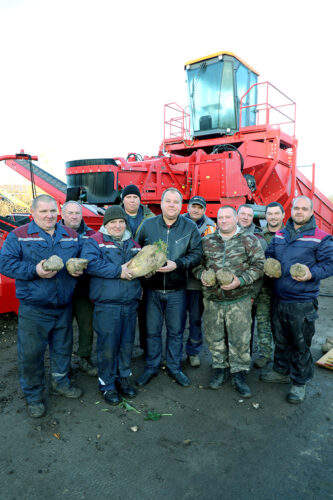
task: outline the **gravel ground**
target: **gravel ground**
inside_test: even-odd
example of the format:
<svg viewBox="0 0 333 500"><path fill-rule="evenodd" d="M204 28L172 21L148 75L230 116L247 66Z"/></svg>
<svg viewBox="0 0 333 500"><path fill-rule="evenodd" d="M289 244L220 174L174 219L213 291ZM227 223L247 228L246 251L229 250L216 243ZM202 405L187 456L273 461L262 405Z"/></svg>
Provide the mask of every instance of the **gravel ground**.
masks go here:
<svg viewBox="0 0 333 500"><path fill-rule="evenodd" d="M97 388L97 380L77 371L73 356L74 379L85 391L81 400L71 400L46 394L47 414L36 421L27 416L25 403L18 384L16 353L16 316L7 314L0 317L0 500L63 499L92 499L101 498L124 499L256 499L333 499L333 372L316 367L314 380L309 384L306 401L297 407L284 401L289 386L272 386L258 381L259 371L253 369L247 378L254 394L250 400L242 400L228 382L218 391L207 390L210 373L210 355L205 347L200 368L191 368L184 360L184 370L192 380L190 388L183 388L174 383L163 370L131 403L137 411L105 405ZM312 350L315 361L321 356L320 345L333 331L333 297L320 296L320 315ZM136 346L133 364L134 377L141 373L144 363ZM157 421L145 420L148 410L171 414ZM322 283L322 294L333 294L333 278Z"/></svg>

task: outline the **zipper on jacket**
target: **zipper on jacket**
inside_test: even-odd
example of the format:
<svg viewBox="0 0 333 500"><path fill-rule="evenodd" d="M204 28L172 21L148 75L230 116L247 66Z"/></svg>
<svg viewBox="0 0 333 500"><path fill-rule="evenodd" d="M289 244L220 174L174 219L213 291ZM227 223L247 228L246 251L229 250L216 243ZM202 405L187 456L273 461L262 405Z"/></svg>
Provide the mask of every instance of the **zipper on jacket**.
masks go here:
<svg viewBox="0 0 333 500"><path fill-rule="evenodd" d="M166 273L164 273L163 280L163 290L165 294L166 292ZM168 241L170 228L168 226L167 232L167 236L166 241L167 247L168 249Z"/></svg>

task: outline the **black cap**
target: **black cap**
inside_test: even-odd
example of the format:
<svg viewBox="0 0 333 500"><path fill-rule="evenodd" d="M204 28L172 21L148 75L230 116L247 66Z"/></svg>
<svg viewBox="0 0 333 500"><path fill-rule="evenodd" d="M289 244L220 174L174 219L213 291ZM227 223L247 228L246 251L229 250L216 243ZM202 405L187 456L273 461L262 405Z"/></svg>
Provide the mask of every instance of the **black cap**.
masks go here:
<svg viewBox="0 0 333 500"><path fill-rule="evenodd" d="M103 223L104 227L109 221L117 219L122 219L127 220L126 213L123 209L123 208L118 205L114 205L107 208L104 215Z"/></svg>
<svg viewBox="0 0 333 500"><path fill-rule="evenodd" d="M206 202L204 198L200 196L193 196L189 201L189 205L196 204L200 205L204 208L206 208Z"/></svg>
<svg viewBox="0 0 333 500"><path fill-rule="evenodd" d="M122 192L122 201L128 195L129 195L133 194L137 196L141 199L141 195L139 190L137 186L132 184L125 187Z"/></svg>

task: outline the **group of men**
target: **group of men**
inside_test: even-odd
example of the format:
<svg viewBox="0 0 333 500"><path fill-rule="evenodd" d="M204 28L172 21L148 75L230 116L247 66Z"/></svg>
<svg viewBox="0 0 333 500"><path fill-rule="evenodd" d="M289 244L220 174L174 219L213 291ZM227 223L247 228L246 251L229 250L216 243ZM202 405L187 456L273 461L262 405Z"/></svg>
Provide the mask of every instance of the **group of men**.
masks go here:
<svg viewBox="0 0 333 500"><path fill-rule="evenodd" d="M51 392L67 397L79 398L83 391L72 385L70 377L73 336L72 323L75 315L79 329L79 367L89 375L98 376L98 384L106 402L116 406L122 397L133 398L138 392L131 382L131 363L137 316L139 320L140 343L145 355L145 369L135 382L139 387L147 384L158 374L162 361L162 327L166 327L166 368L171 378L185 388L192 382L182 370L183 350L183 336L188 312L189 334L186 344L186 352L191 367L199 367L204 333L212 358L212 375L208 388L219 389L230 376L234 388L244 397L251 397L252 393L244 375L250 371L254 326L256 322L258 355L253 364L258 368L264 368L271 360L274 345L273 367L259 377L265 382L292 383L287 399L291 404L304 401L306 385L313 376L313 364L310 349L318 307L317 302L320 280L333 274L333 238L316 227L311 200L303 195L294 199L290 218L283 227L284 209L277 201L266 206L265 216L267 224L263 230L253 225L254 213L251 205L241 205L237 212L233 206L221 206L217 215L217 226L206 214L206 201L200 196L191 197L186 215L181 215L183 201L181 193L175 188L164 190L161 202L161 214L156 216L141 203L140 191L135 185L129 185L122 191L122 204L106 208L102 226L96 233L86 225L82 218L82 206L74 201L67 201L62 208L62 219L57 223L57 202L48 195L39 195L32 203L32 221L9 234L0 253L0 273L16 279L16 291L20 304L18 320L18 361L21 387L25 396L29 415L36 418L44 415L44 352L49 344L51 369ZM167 263L152 274L141 279L134 277L128 264L141 248L158 240L167 242ZM44 260L55 254L65 261L78 256L89 260L85 273L70 274L65 267L59 271L44 271ZM265 254L281 262L282 275L278 280L264 275ZM206 270L231 272L232 280L229 284L212 283L206 280ZM292 278L289 267L295 262L307 265L305 277ZM97 368L91 360L94 330L97 335Z"/></svg>

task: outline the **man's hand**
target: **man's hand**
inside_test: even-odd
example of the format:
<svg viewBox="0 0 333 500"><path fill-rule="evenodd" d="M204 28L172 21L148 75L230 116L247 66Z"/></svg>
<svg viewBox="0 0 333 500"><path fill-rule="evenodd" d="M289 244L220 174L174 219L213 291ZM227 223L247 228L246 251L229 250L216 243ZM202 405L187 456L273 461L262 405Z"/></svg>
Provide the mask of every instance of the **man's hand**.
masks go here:
<svg viewBox="0 0 333 500"><path fill-rule="evenodd" d="M42 259L36 266L36 271L39 277L45 279L51 278L55 276L57 273L57 271L46 271L44 270L42 265L46 260L47 259Z"/></svg>
<svg viewBox="0 0 333 500"><path fill-rule="evenodd" d="M307 281L312 279L312 275L309 269L307 269L306 274L302 277L296 277L290 276L295 280L301 282Z"/></svg>
<svg viewBox="0 0 333 500"><path fill-rule="evenodd" d="M127 268L128 262L121 266L122 271L120 277L122 279L130 280L134 278L133 277L130 270Z"/></svg>
<svg viewBox="0 0 333 500"><path fill-rule="evenodd" d="M216 285L214 285L209 284L203 279L205 278L201 277L201 283L206 287L211 287Z"/></svg>
<svg viewBox="0 0 333 500"><path fill-rule="evenodd" d="M176 263L174 261L168 260L167 260L166 264L162 267L160 267L157 271L157 272L168 273L174 271L177 267Z"/></svg>
<svg viewBox="0 0 333 500"><path fill-rule="evenodd" d="M76 278L80 277L83 273L83 269L82 271L78 271L74 273L72 273L68 271L68 272L71 276Z"/></svg>
<svg viewBox="0 0 333 500"><path fill-rule="evenodd" d="M234 275L233 275L234 277L233 282L228 285L221 285L221 288L224 290L229 291L227 290L232 290L239 287L240 285L240 280Z"/></svg>

